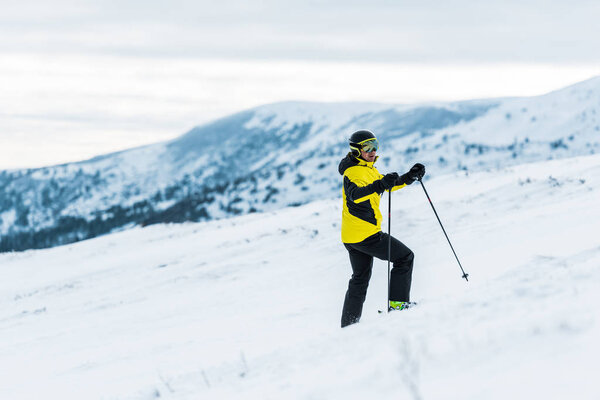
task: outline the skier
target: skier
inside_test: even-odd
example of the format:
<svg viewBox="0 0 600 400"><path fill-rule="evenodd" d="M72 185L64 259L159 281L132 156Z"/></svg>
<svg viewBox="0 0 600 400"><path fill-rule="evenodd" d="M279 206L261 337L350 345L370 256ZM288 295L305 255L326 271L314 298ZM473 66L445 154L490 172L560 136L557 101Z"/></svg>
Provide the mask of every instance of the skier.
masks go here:
<svg viewBox="0 0 600 400"><path fill-rule="evenodd" d="M388 261L388 245L389 235L381 231L382 216L379 207L381 195L385 191L395 191L413 183L425 175L425 167L417 162L406 174L400 175L395 172L381 175L374 166L377 159L378 141L374 134L367 130L359 130L352 134L349 141L351 151L339 163L339 172L343 177L343 205L341 235L343 243L349 254L352 270L352 274L345 297L341 321L342 328L351 324L359 322L373 266L373 257ZM390 261L394 264L391 273L389 295L389 310L402 310L410 305L410 293L414 253L398 240L391 237Z"/></svg>

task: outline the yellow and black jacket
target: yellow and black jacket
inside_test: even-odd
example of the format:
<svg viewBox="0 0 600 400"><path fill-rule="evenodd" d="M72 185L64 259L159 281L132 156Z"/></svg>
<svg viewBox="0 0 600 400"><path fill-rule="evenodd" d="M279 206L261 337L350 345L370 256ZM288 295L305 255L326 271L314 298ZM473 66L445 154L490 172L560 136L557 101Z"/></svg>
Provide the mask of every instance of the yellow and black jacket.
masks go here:
<svg viewBox="0 0 600 400"><path fill-rule="evenodd" d="M368 162L349 153L339 164L339 171L343 178L343 206L341 235L343 243L357 243L381 231L382 216L379 207L381 195L385 190L381 181L383 177L374 166L374 162ZM406 183L393 187L392 191L405 187Z"/></svg>

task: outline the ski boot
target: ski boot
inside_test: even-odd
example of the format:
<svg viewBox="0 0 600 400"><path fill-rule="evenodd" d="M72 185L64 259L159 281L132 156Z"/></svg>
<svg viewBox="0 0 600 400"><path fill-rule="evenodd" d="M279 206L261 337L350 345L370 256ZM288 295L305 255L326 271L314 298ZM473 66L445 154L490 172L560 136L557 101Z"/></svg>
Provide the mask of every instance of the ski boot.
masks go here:
<svg viewBox="0 0 600 400"><path fill-rule="evenodd" d="M418 303L413 302L393 301L389 301L389 311L402 310L407 309L416 305Z"/></svg>

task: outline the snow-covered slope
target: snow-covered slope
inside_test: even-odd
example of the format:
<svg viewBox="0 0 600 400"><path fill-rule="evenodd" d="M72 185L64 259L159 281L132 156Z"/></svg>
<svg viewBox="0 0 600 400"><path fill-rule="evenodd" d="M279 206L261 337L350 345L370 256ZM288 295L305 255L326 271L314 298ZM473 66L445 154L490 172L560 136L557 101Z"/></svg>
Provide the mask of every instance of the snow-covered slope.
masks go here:
<svg viewBox="0 0 600 400"><path fill-rule="evenodd" d="M596 377L599 355L600 247L598 240L600 185L600 155L514 166L497 171L461 172L433 178L425 183L471 281L465 282L419 185L414 184L394 194L392 232L416 253L412 298L421 304L415 309L378 316L377 309L385 306L386 263L377 260L361 324L340 330L340 312L350 271L347 253L339 241L340 199L322 200L299 207L208 222L149 226L52 249L0 255L0 398L17 400L42 398L77 399L493 399L519 398L560 399L598 399L600 390Z"/></svg>
<svg viewBox="0 0 600 400"><path fill-rule="evenodd" d="M380 104L344 103L340 104L292 102L268 105L245 111L193 129L176 140L95 158L84 162L38 169L0 172L0 251L46 247L88 238L127 227L163 222L200 221L280 208L339 195L340 187L336 166L347 150L347 137L356 129L369 128L377 134L382 143L379 166L382 171L404 171L416 161L426 164L430 174L435 175L461 170L475 171L540 160L595 153L600 147L600 78L596 78L540 97L401 106Z"/></svg>

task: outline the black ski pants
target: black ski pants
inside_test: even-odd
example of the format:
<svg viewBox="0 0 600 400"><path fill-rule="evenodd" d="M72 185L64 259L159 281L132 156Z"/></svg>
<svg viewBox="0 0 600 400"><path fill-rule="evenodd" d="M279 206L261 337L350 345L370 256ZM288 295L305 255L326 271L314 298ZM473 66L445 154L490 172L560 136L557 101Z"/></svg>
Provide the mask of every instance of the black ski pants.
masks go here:
<svg viewBox="0 0 600 400"><path fill-rule="evenodd" d="M353 273L348 286L343 307L341 322L342 327L355 323L360 320L370 278L372 273L373 257L388 261L388 233L379 232L358 243L343 243L349 253L350 261ZM409 301L414 255L411 250L398 240L392 237L391 244L390 260L393 264L390 280L390 291L389 300L398 301Z"/></svg>

